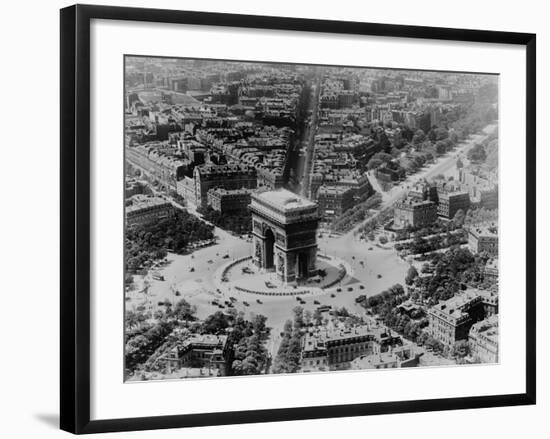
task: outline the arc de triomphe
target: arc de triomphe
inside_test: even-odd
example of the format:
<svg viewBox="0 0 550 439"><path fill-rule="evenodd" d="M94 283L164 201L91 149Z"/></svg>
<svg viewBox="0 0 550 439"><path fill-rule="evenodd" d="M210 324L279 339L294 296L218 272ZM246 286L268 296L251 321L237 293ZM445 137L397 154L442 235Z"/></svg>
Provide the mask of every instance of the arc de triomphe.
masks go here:
<svg viewBox="0 0 550 439"><path fill-rule="evenodd" d="M287 190L282 189L252 194L250 209L252 213L253 235L253 261L258 267L268 270L274 270L281 281L288 282L305 279L316 274L317 236L317 230L319 218L317 204Z"/></svg>

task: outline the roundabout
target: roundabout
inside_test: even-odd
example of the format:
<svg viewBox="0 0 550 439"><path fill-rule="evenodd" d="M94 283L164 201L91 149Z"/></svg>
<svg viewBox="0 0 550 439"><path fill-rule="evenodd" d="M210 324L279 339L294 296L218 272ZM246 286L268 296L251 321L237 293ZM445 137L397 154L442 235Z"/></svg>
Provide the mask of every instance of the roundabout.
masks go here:
<svg viewBox="0 0 550 439"><path fill-rule="evenodd" d="M223 266L216 272L214 281L219 291L223 293L236 292L252 295L278 297L323 294L334 288L340 287L353 278L353 269L347 262L334 256L318 254L316 264L316 274L306 279L289 282L282 281L274 270L259 268L253 261L252 256L244 257L228 263Z"/></svg>

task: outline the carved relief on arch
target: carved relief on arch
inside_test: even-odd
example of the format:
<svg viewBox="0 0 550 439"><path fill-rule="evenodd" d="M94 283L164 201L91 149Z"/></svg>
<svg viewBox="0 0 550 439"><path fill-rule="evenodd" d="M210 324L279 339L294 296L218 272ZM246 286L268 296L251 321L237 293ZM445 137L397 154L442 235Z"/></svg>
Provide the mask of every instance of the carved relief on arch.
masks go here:
<svg viewBox="0 0 550 439"><path fill-rule="evenodd" d="M263 226L261 222L256 220L254 220L253 223L253 230L259 233L262 233L263 235Z"/></svg>
<svg viewBox="0 0 550 439"><path fill-rule="evenodd" d="M283 255L284 254L279 253L278 255L278 259L277 270L278 272L284 275L285 269L285 259Z"/></svg>

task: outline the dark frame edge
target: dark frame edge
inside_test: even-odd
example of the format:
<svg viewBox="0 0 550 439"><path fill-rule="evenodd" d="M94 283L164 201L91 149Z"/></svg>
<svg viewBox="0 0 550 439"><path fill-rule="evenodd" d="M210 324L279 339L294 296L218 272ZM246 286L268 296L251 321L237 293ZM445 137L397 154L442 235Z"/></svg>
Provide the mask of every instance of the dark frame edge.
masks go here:
<svg viewBox="0 0 550 439"><path fill-rule="evenodd" d="M90 217L89 102L89 27L90 17L79 4L60 9L60 199L61 218L60 223L60 345L60 428L71 433L82 433L90 420L90 303L89 299L90 283Z"/></svg>
<svg viewBox="0 0 550 439"><path fill-rule="evenodd" d="M74 257L75 241L75 225L74 221L75 205L75 121L76 108L75 102L76 34L76 6L72 6L60 10L60 288L60 425L61 429L71 432L75 432L76 428L77 387L75 382L76 372L74 361L76 357L76 339L75 335L76 319L76 292L75 288L76 270Z"/></svg>
<svg viewBox="0 0 550 439"><path fill-rule="evenodd" d="M138 431L155 429L182 428L256 423L265 422L297 421L335 418L410 413L418 413L449 410L463 410L485 408L531 405L535 402L526 394L512 394L506 395L405 401L376 403L292 408L247 411L147 417L100 420L91 421L81 432L87 434L111 432Z"/></svg>
<svg viewBox="0 0 550 439"><path fill-rule="evenodd" d="M526 205L527 209L526 220L526 291L527 295L526 306L526 396L536 405L536 376L537 372L536 357L536 146L536 60L536 34L531 34L531 38L526 43L526 173L527 177L526 188Z"/></svg>

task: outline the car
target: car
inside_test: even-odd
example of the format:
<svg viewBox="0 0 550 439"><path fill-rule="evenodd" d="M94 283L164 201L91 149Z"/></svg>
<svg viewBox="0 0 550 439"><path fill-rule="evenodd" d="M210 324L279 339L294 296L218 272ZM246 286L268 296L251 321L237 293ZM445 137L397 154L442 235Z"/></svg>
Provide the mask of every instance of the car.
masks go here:
<svg viewBox="0 0 550 439"><path fill-rule="evenodd" d="M353 291L353 287L348 287L347 290L349 292Z"/></svg>
<svg viewBox="0 0 550 439"><path fill-rule="evenodd" d="M336 290L337 292L341 292L343 290L341 288L337 288Z"/></svg>
<svg viewBox="0 0 550 439"><path fill-rule="evenodd" d="M335 298L336 297L334 293L333 292L330 296L331 298Z"/></svg>
<svg viewBox="0 0 550 439"><path fill-rule="evenodd" d="M189 271L192 272L196 271L195 270L194 266L193 268L192 266Z"/></svg>
<svg viewBox="0 0 550 439"><path fill-rule="evenodd" d="M360 285L359 287L361 290L365 289L364 285Z"/></svg>
<svg viewBox="0 0 550 439"><path fill-rule="evenodd" d="M255 301L259 304L260 304L264 303L259 299L258 299Z"/></svg>
<svg viewBox="0 0 550 439"><path fill-rule="evenodd" d="M210 265L211 264L213 263L213 259L212 261L211 259L207 261Z"/></svg>
<svg viewBox="0 0 550 439"><path fill-rule="evenodd" d="M235 297L231 296L228 298L233 302L237 301L237 299Z"/></svg>
<svg viewBox="0 0 550 439"><path fill-rule="evenodd" d="M249 306L249 303L247 301L243 301L243 303L245 306Z"/></svg>
<svg viewBox="0 0 550 439"><path fill-rule="evenodd" d="M223 257L223 259L229 259L230 255L229 257L229 254L225 254Z"/></svg>
<svg viewBox="0 0 550 439"><path fill-rule="evenodd" d="M314 303L316 305L320 305L320 302L318 300L314 300L313 304Z"/></svg>

